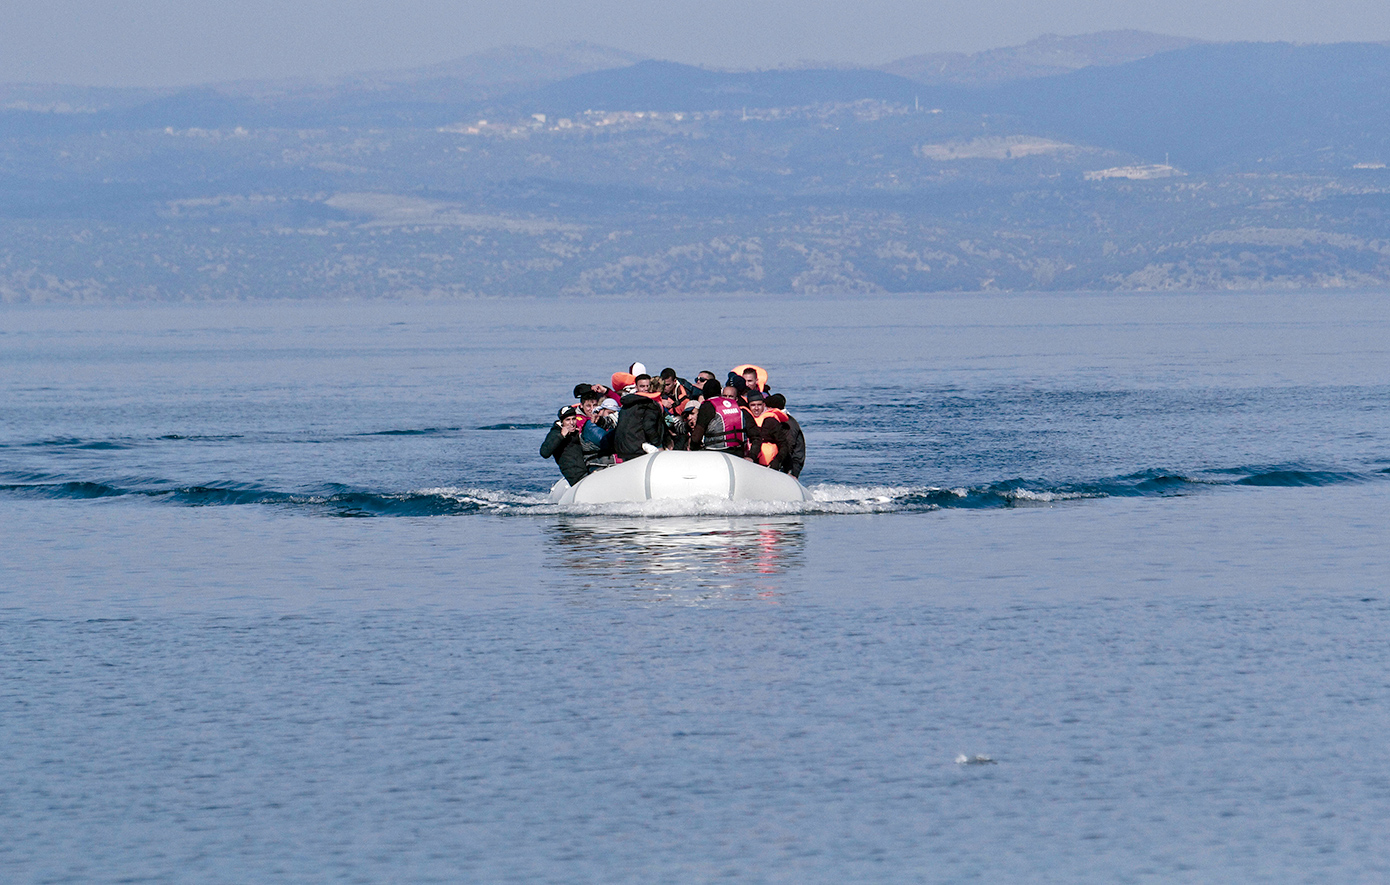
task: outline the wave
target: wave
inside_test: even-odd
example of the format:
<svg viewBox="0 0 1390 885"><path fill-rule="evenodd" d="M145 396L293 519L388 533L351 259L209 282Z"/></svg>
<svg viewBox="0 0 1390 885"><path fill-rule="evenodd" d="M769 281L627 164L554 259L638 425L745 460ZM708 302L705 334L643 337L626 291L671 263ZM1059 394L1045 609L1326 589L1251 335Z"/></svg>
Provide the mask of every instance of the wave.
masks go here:
<svg viewBox="0 0 1390 885"><path fill-rule="evenodd" d="M1274 466L1217 469L1193 475L1154 469L1094 481L1057 483L1041 479L1014 478L972 487L956 487L822 483L809 486L814 500L794 503L740 502L714 498L698 498L609 505L554 505L544 492L460 487L440 487L396 492L354 488L335 484L310 491L283 491L254 486L181 485L155 480L128 483L67 479L49 474L11 474L9 483L0 483L0 494L30 498L77 500L127 497L186 506L270 505L345 517L408 516L441 516L475 514L664 517L844 514L1025 507L1096 498L1174 496L1198 493L1218 486L1293 487L1326 486L1371 481L1387 477L1387 470L1362 472Z"/></svg>
<svg viewBox="0 0 1390 885"><path fill-rule="evenodd" d="M85 481L45 482L0 483L0 492L27 498L71 500L128 497L192 507L213 506L270 505L321 512L328 515L344 517L461 515L486 511L496 511L544 502L544 496L517 495L483 489L420 490L397 493L385 493L339 487L316 492L290 492L252 488L205 486L176 486L153 484L147 487L126 487L109 483Z"/></svg>
<svg viewBox="0 0 1390 885"><path fill-rule="evenodd" d="M1294 487L1305 486L1321 486L1358 481L1362 478L1358 474L1336 471L1290 470L1273 470L1266 472L1244 477L1235 481L1237 485Z"/></svg>
<svg viewBox="0 0 1390 885"><path fill-rule="evenodd" d="M13 444L16 448L43 448L89 450L120 450L133 447L129 441L117 440L86 440L78 438L64 437L53 438Z"/></svg>
<svg viewBox="0 0 1390 885"><path fill-rule="evenodd" d="M417 429L395 429L362 433L357 435L366 437L387 436L424 436L441 435L456 432L461 428L438 428L432 427Z"/></svg>
<svg viewBox="0 0 1390 885"><path fill-rule="evenodd" d="M0 448L109 451L131 449L150 442L188 441L207 442L217 442L244 439L243 434L204 435L186 435L175 433L168 433L152 437L132 437L109 439L86 439L71 437L58 437L22 442L0 443Z"/></svg>

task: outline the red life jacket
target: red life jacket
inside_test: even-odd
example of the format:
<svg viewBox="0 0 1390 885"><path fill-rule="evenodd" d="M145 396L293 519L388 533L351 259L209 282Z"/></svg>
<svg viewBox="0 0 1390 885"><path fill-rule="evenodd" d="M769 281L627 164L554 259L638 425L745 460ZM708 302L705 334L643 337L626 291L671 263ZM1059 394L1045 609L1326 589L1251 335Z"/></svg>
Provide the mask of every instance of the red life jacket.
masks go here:
<svg viewBox="0 0 1390 885"><path fill-rule="evenodd" d="M718 396L705 400L714 407L715 415L707 427L701 444L704 449L719 451L731 449L743 449L746 444L746 435L743 428L744 412L736 400L728 397Z"/></svg>

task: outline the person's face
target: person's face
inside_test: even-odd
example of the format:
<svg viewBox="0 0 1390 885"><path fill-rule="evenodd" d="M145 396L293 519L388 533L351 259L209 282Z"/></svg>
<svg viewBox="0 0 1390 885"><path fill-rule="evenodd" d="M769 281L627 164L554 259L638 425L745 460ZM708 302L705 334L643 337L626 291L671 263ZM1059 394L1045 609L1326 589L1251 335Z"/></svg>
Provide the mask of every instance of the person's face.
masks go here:
<svg viewBox="0 0 1390 885"><path fill-rule="evenodd" d="M749 410L754 417L761 416L765 410L765 402L758 400L754 400L749 403Z"/></svg>
<svg viewBox="0 0 1390 885"><path fill-rule="evenodd" d="M749 387L757 387L757 373L753 370L746 370L743 374L744 379L748 383Z"/></svg>
<svg viewBox="0 0 1390 885"><path fill-rule="evenodd" d="M698 375L696 380L697 386L702 387L709 381L715 380L714 376L703 372Z"/></svg>
<svg viewBox="0 0 1390 885"><path fill-rule="evenodd" d="M577 421L575 416L569 416L561 419L561 425L562 433L569 434L575 431Z"/></svg>
<svg viewBox="0 0 1390 885"><path fill-rule="evenodd" d="M590 400L585 400L580 402L580 409L586 418L593 418L597 403L596 401Z"/></svg>
<svg viewBox="0 0 1390 885"><path fill-rule="evenodd" d="M693 429L696 423L698 410L694 409L689 409L684 415L687 425Z"/></svg>
<svg viewBox="0 0 1390 885"><path fill-rule="evenodd" d="M669 395L673 395L677 385L676 378L662 379L662 389L665 394Z"/></svg>
<svg viewBox="0 0 1390 885"><path fill-rule="evenodd" d="M722 389L722 395L726 397L733 398L737 398L737 389L731 386L727 386Z"/></svg>
<svg viewBox="0 0 1390 885"><path fill-rule="evenodd" d="M646 393L650 392L649 386L650 384L650 379L640 379L636 381L636 391L639 393Z"/></svg>

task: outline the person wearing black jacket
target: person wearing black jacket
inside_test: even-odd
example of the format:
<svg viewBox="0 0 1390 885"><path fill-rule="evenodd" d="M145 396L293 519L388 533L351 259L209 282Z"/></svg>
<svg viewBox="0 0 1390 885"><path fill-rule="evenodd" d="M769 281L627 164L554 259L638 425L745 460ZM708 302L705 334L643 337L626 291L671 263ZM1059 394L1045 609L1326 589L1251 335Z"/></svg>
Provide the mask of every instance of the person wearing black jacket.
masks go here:
<svg viewBox="0 0 1390 885"><path fill-rule="evenodd" d="M650 376L642 375L636 380L638 391L622 397L617 426L613 432L615 436L613 451L615 456L624 460L640 457L647 453L643 448L644 443L659 449L665 448L668 442L668 434L663 411L658 398L654 399L647 391L651 383Z"/></svg>
<svg viewBox="0 0 1390 885"><path fill-rule="evenodd" d="M786 400L782 394L774 394L766 398L766 402L769 408L774 408L780 410L787 415L788 437L788 449L782 463L781 469L798 479L805 462L806 446L804 434L795 418L786 412Z"/></svg>
<svg viewBox="0 0 1390 885"><path fill-rule="evenodd" d="M750 390L748 397L749 402L747 412L750 419L745 421L745 430L748 441L748 457L761 464L762 446L766 443L775 447L775 453L766 466L774 470L785 471L783 466L790 449L789 432L788 424L766 410L766 404L762 394L754 390Z"/></svg>
<svg viewBox="0 0 1390 885"><path fill-rule="evenodd" d="M539 451L542 458L554 457L565 479L573 486L587 475L588 469L577 424L578 409L573 406L566 406L559 411L557 420L552 426Z"/></svg>

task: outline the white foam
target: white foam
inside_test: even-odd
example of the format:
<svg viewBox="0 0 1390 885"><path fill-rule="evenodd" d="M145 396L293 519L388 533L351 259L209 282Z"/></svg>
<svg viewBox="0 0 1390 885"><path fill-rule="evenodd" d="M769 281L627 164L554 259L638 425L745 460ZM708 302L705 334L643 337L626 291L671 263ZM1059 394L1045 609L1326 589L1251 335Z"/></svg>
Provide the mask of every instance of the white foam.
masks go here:
<svg viewBox="0 0 1390 885"><path fill-rule="evenodd" d="M708 496L607 504L555 505L547 494L476 488L446 487L419 489L415 494L435 496L477 506L484 511L631 517L752 516L815 514L866 514L938 509L936 505L924 500L930 496L948 494L958 499L968 498L970 489L929 486L859 485L822 483L808 487L813 499L806 502L762 502L736 501ZM1015 489L998 492L1001 497L1021 504L1036 503L1040 504L1104 496L1093 492L1055 492Z"/></svg>
<svg viewBox="0 0 1390 885"><path fill-rule="evenodd" d="M531 509L549 503L545 494L523 493L501 490L474 488L438 487L417 490L413 494L438 497L452 500L465 504L473 504L487 510Z"/></svg>
<svg viewBox="0 0 1390 885"><path fill-rule="evenodd" d="M959 754L955 759L955 763L961 765L974 765L997 764L990 756L981 754L970 756L963 754Z"/></svg>
<svg viewBox="0 0 1390 885"><path fill-rule="evenodd" d="M1045 503L1060 501L1090 498L1104 496L1098 493L1072 492L1037 492L1025 489L1015 489L1002 493L1007 499L1017 501Z"/></svg>
<svg viewBox="0 0 1390 885"><path fill-rule="evenodd" d="M824 483L809 487L816 502L874 502L885 503L908 496L928 493L939 490L932 487L918 486L858 486L830 483Z"/></svg>

